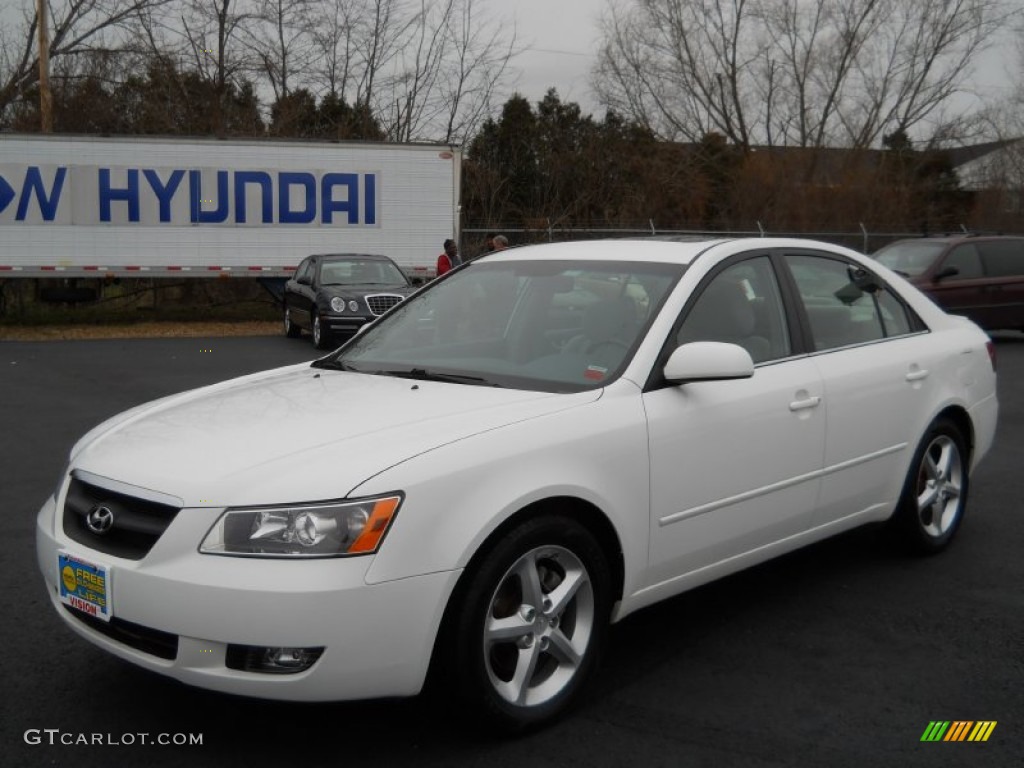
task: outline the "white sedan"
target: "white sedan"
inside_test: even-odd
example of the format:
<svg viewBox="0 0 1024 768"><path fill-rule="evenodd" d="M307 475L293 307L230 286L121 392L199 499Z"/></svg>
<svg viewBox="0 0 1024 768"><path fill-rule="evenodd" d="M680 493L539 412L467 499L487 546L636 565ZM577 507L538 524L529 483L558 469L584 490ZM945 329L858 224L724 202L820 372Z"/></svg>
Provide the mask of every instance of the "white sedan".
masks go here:
<svg viewBox="0 0 1024 768"><path fill-rule="evenodd" d="M970 473L991 447L997 419L995 357L990 339L968 320L945 314L901 277L851 250L797 238L724 240L579 242L507 250L464 265L392 310L339 350L313 363L277 369L177 395L128 411L99 426L75 445L58 487L38 515L37 556L54 608L73 631L119 657L193 685L250 696L309 701L416 695L429 679L491 723L512 730L549 721L567 709L594 676L609 624L659 600L862 524L886 520L917 552L934 553L949 544L965 515Z"/></svg>

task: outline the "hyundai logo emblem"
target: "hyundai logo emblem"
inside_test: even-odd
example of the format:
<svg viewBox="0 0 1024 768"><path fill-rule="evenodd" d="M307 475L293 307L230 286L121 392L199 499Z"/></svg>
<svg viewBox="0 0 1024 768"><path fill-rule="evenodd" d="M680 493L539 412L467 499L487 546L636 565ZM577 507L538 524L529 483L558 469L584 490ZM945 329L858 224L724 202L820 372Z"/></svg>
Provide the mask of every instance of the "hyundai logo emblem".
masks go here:
<svg viewBox="0 0 1024 768"><path fill-rule="evenodd" d="M86 524L90 531L98 535L104 535L113 527L114 521L114 515L112 510L108 507L101 505L95 505L90 510L86 517Z"/></svg>

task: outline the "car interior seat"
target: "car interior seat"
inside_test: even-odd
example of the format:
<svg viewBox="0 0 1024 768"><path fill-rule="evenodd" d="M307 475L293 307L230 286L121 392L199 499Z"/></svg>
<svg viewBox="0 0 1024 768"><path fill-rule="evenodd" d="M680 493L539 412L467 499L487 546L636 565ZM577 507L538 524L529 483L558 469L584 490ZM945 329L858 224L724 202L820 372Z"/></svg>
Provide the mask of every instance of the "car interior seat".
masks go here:
<svg viewBox="0 0 1024 768"><path fill-rule="evenodd" d="M677 338L678 345L698 341L716 341L736 344L747 350L755 363L770 358L770 343L766 337L758 333L757 315L753 305L738 283L726 280L715 280L704 291L684 321Z"/></svg>

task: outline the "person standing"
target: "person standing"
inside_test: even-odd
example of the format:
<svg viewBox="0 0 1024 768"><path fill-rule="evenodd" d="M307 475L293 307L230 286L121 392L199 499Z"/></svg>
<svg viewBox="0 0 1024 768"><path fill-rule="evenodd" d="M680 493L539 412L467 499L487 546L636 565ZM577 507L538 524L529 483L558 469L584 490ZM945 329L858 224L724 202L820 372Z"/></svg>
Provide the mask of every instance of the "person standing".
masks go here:
<svg viewBox="0 0 1024 768"><path fill-rule="evenodd" d="M480 254L480 256L487 255L495 250L494 238L498 235L493 232L488 232L485 236L485 245L483 250Z"/></svg>
<svg viewBox="0 0 1024 768"><path fill-rule="evenodd" d="M456 242L451 239L444 240L444 252L438 257L436 271L436 275L439 277L458 266L462 263L458 253L458 248Z"/></svg>

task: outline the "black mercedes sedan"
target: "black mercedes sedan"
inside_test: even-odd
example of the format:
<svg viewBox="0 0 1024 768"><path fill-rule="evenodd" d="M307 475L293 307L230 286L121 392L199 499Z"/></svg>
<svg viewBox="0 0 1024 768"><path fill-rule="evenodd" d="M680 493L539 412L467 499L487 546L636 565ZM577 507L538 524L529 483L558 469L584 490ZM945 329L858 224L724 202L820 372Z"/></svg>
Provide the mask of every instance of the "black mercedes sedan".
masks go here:
<svg viewBox="0 0 1024 768"><path fill-rule="evenodd" d="M388 256L368 254L322 254L309 256L301 262L293 278L287 282L284 292L284 326L287 337L299 337L304 329L310 331L316 348L324 349L357 333L361 327L400 302L416 289L400 269Z"/></svg>

